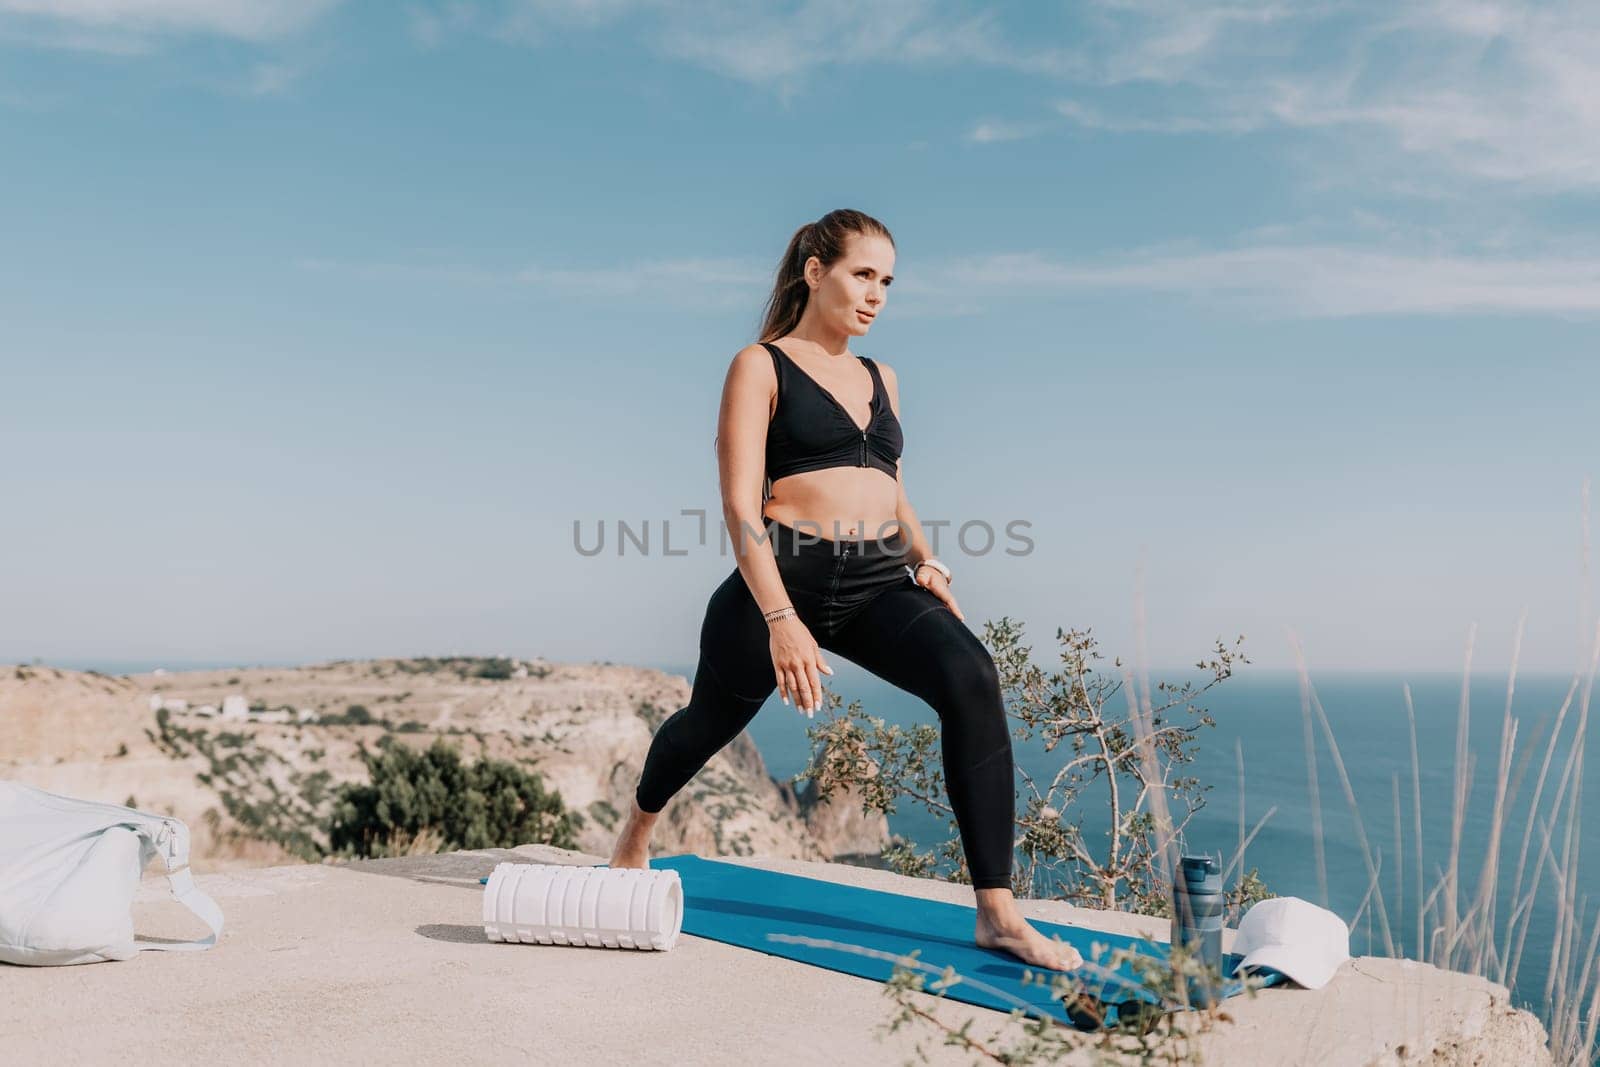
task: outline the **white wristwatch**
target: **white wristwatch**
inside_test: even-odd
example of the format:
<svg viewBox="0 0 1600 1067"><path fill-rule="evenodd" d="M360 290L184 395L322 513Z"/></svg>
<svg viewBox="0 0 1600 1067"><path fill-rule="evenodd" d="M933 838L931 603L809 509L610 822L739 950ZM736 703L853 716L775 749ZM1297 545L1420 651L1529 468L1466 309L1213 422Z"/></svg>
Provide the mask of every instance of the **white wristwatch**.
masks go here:
<svg viewBox="0 0 1600 1067"><path fill-rule="evenodd" d="M922 566L929 566L933 568L943 576L947 583L951 582L951 572L949 568L934 557L929 557L920 561L913 569L913 576L914 578L916 569Z"/></svg>

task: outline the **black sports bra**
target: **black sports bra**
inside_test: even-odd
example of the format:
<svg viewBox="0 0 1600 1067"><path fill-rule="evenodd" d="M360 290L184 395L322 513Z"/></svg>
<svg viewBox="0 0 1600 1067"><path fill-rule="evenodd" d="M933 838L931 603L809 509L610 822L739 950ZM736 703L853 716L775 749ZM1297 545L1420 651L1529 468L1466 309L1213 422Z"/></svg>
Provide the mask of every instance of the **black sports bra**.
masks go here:
<svg viewBox="0 0 1600 1067"><path fill-rule="evenodd" d="M872 467L895 478L904 443L902 428L890 404L878 368L869 357L856 357L867 366L874 386L866 428L859 426L839 402L775 344L762 343L772 357L778 382L776 407L767 429L765 457L769 492L771 482L796 473L842 466Z"/></svg>

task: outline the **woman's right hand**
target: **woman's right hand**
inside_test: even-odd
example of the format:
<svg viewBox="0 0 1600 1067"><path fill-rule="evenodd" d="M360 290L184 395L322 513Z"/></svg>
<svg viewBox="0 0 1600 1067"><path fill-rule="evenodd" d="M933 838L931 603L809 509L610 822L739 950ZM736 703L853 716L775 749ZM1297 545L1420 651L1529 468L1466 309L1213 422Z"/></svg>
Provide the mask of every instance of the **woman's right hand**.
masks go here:
<svg viewBox="0 0 1600 1067"><path fill-rule="evenodd" d="M789 694L794 694L796 709L812 718L821 702L822 688L818 674L819 670L830 676L834 673L822 657L822 652L806 626L796 617L791 616L779 619L770 624L771 634L770 646L779 692L785 704L789 704Z"/></svg>

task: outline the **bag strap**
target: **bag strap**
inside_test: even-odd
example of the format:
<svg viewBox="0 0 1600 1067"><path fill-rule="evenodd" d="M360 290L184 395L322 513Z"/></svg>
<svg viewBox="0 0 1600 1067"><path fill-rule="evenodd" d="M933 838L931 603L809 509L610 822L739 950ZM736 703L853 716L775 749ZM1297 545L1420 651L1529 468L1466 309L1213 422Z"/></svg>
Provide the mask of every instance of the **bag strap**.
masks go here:
<svg viewBox="0 0 1600 1067"><path fill-rule="evenodd" d="M220 907L206 894L196 886L190 869L186 867L181 870L169 873L168 878L173 897L185 906L205 923L211 931L211 935L201 940L182 942L147 942L136 939L134 945L139 951L201 951L213 947L217 942L223 927L224 918Z"/></svg>
<svg viewBox="0 0 1600 1067"><path fill-rule="evenodd" d="M201 940L182 942L150 942L135 940L134 947L141 951L172 951L181 952L202 951L213 947L217 942L224 924L224 916L219 906L195 884L192 870L188 864L189 840L186 826L174 820L166 820L150 839L166 864L169 886L173 897L204 922L211 932L210 936ZM150 832L141 828L142 833Z"/></svg>

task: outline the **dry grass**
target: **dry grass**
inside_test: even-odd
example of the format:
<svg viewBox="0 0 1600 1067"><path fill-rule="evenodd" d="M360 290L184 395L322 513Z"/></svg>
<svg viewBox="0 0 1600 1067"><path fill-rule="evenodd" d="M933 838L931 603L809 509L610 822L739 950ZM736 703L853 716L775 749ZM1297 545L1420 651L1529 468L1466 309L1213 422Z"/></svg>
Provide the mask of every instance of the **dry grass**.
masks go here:
<svg viewBox="0 0 1600 1067"><path fill-rule="evenodd" d="M1496 754L1484 855L1472 878L1463 868L1463 839L1475 767L1470 744L1470 683L1476 630L1467 636L1456 730L1449 848L1443 865L1429 875L1425 872L1421 780L1414 705L1409 685L1402 688L1410 736L1411 789L1410 850L1398 774L1390 782L1393 825L1393 901L1382 889L1381 854L1369 838L1358 803L1336 739L1296 642L1307 744L1308 780L1319 883L1326 901L1326 875L1312 723L1319 726L1340 781L1369 878L1366 896L1350 926L1375 919L1385 952L1488 978L1515 990L1527 952L1548 952L1545 979L1534 1007L1546 1026L1557 1065L1591 1064L1597 1059L1596 1030L1600 1020L1600 919L1580 891L1582 791L1589 715L1600 652L1600 624L1589 637L1587 595L1582 610L1587 657L1574 673L1544 744L1525 811L1516 805L1537 747L1537 739L1519 751L1519 737L1527 736L1514 707L1526 612L1517 625ZM1548 946L1530 942L1529 935L1540 910L1554 917ZM1588 587L1588 484L1584 488L1584 590ZM1409 850L1414 890L1408 901L1402 864ZM1514 809L1522 824L1520 836L1510 822ZM1415 931L1409 947L1402 931Z"/></svg>
<svg viewBox="0 0 1600 1067"><path fill-rule="evenodd" d="M1534 1007L1547 1029L1554 1062L1567 1067L1600 1061L1596 1040L1600 1011L1600 919L1579 890L1583 774L1591 699L1600 658L1600 624L1589 637L1589 485L1582 489L1583 601L1579 611L1587 657L1574 673L1543 749L1519 837L1509 822L1538 741L1518 752L1523 723L1513 711L1527 613L1517 625L1501 723L1484 857L1471 884L1463 867L1463 839L1475 766L1470 745L1470 681L1477 632L1472 628L1466 642L1454 753L1450 841L1444 865L1429 875L1425 869L1421 776L1415 710L1409 685L1402 688L1409 730L1412 894L1408 901L1404 868L1407 830L1399 774L1391 776L1389 804L1393 819L1392 900L1385 894L1381 848L1375 847L1362 814L1377 810L1359 803L1329 719L1323 708L1298 641L1290 635L1299 674L1315 869L1322 901L1328 900L1328 875L1318 767L1318 732L1337 775L1367 874L1366 893L1349 926L1355 930L1365 916L1388 956L1406 955L1437 966L1488 978L1514 990L1526 952L1546 949L1528 942L1540 906L1554 915L1541 1001ZM1146 759L1151 758L1149 689L1144 662L1145 623L1141 580L1135 613L1138 642L1137 674L1124 672L1131 716ZM1179 847L1160 790L1147 796L1166 876L1175 867ZM1240 796L1238 847L1223 876L1243 871L1245 850L1271 811L1245 834L1243 754L1237 751ZM1506 850L1516 843L1514 867ZM1500 915L1502 898L1510 908Z"/></svg>

